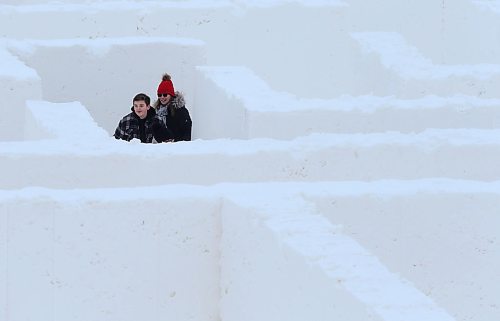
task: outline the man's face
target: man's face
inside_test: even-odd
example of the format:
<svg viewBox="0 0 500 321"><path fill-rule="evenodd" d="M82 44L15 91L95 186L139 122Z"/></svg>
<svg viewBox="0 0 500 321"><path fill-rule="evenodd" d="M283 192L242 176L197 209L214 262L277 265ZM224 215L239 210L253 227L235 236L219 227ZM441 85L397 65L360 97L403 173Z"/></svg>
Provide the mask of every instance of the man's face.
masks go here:
<svg viewBox="0 0 500 321"><path fill-rule="evenodd" d="M140 100L138 101L133 101L134 111L139 118L141 119L145 119L147 115L147 113L150 107L151 106L147 105L145 101Z"/></svg>

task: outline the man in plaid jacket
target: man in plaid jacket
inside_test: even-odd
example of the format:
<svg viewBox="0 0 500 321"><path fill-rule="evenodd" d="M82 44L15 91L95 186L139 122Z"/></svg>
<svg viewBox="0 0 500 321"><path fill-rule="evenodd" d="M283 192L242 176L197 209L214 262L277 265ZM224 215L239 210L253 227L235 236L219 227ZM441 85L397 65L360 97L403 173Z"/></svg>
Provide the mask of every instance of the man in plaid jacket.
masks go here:
<svg viewBox="0 0 500 321"><path fill-rule="evenodd" d="M129 141L133 139L138 139L143 143L161 142L170 141L173 139L172 133L167 129L162 121L158 117L154 108L150 108L150 97L145 94L139 93L133 99L133 103L132 112L121 119L115 131L114 138Z"/></svg>

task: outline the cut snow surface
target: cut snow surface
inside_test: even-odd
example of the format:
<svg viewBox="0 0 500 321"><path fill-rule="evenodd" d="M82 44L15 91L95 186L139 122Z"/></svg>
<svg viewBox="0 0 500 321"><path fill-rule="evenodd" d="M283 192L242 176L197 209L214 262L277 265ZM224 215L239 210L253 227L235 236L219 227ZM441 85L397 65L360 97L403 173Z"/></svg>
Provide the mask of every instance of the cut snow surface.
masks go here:
<svg viewBox="0 0 500 321"><path fill-rule="evenodd" d="M314 110L323 109L341 111L349 111L353 110L368 113L372 113L383 108L406 109L433 109L448 106L458 106L462 109L471 109L477 107L491 107L498 108L500 104L500 99L496 98L487 99L469 95L457 94L450 96L438 96L434 95L413 99L403 99L393 96L376 96L372 95L358 96L345 95L332 99L305 99L286 92L277 92L253 72L247 68L239 66L220 66L214 67L205 66L197 68L230 97L240 99L248 110L255 111L261 111L290 112L304 110Z"/></svg>
<svg viewBox="0 0 500 321"><path fill-rule="evenodd" d="M41 4L7 5L0 5L0 11L8 13L45 12L64 11L87 12L112 11L129 10L139 10L143 11L164 9L166 10L174 8L177 9L204 8L208 9L227 8L248 8L257 7L266 8L290 4L294 4L309 7L314 7L347 6L346 1L336 0L267 0L263 1L235 0L219 0L215 1L199 0L175 1L122 1L111 0L107 1L75 1L75 3L62 3L57 1Z"/></svg>
<svg viewBox="0 0 500 321"><path fill-rule="evenodd" d="M375 53L380 56L381 62L384 66L400 75L404 78L425 80L440 79L445 79L451 77L471 77L481 79L485 79L500 75L500 65L493 64L461 65L447 66L434 64L431 60L422 56L418 49L408 44L400 34L393 32L361 32L359 33L352 33L352 37L359 42L363 50L367 53Z"/></svg>
<svg viewBox="0 0 500 321"><path fill-rule="evenodd" d="M500 1L496 0L486 0L488 1L480 0L472 0L472 3L476 4L478 6L484 9L491 10L497 13L500 13Z"/></svg>
<svg viewBox="0 0 500 321"><path fill-rule="evenodd" d="M13 5L0 5L0 12L11 13L20 13L37 12L41 13L58 11L65 12L76 12L93 13L103 11L138 10L145 11L162 9L167 10L173 8L205 8L210 9L231 6L232 1L217 0L217 1L196 0L180 1L116 1L111 0L107 1L73 1L73 3L63 3L59 1L55 1L47 3L39 4L35 3L31 4Z"/></svg>
<svg viewBox="0 0 500 321"><path fill-rule="evenodd" d="M9 48L16 49L26 54L32 54L35 50L36 47L60 48L68 48L77 46L87 48L88 52L92 53L99 57L105 55L114 46L128 46L132 45L139 46L149 44L172 44L180 46L203 46L204 42L196 39L188 39L176 37L163 38L159 37L131 37L109 38L93 38L84 39L80 38L67 39L47 40L25 39L22 41L11 41L5 42Z"/></svg>
<svg viewBox="0 0 500 321"><path fill-rule="evenodd" d="M11 54L8 50L0 47L0 78L8 78L12 81L13 79L24 80L30 80L34 81L39 80L39 77L35 70L27 66L15 56Z"/></svg>
<svg viewBox="0 0 500 321"><path fill-rule="evenodd" d="M71 103L52 103L41 101L27 101L27 109L32 115L34 122L29 129L32 130L36 127L45 132L51 137L61 140L73 141L94 141L105 140L110 136L101 128L99 128L88 112L86 108L77 102Z"/></svg>
<svg viewBox="0 0 500 321"><path fill-rule="evenodd" d="M0 321L42 320L179 321L307 321L479 321L500 320L497 300L500 295L498 235L500 197L500 97L498 93L500 65L473 57L452 65L438 64L421 53L437 47L443 58L461 46L454 23L469 21L474 35L500 27L491 20L481 21L485 7L495 11L498 1L446 2L416 1L402 5L395 0L367 12L362 2L329 0L217 1L25 1L3 0L0 9L4 28L18 22L15 29L2 28L0 43L0 169ZM154 103L158 84L164 72L170 73L176 90L184 92L193 124L193 142L149 144L116 140L112 135L121 117L129 113L134 94L148 92ZM422 10L429 13L429 28L440 35L430 37L405 23ZM304 89L323 82L324 95L304 94ZM498 43L484 41L481 51L500 52Z"/></svg>

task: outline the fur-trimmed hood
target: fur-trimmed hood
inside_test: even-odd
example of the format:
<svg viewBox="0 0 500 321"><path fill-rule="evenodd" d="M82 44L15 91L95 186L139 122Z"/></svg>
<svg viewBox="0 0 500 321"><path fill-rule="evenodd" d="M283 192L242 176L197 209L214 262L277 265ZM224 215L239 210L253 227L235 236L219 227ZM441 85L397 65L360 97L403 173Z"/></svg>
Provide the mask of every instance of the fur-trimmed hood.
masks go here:
<svg viewBox="0 0 500 321"><path fill-rule="evenodd" d="M174 96L169 103L170 106L171 104L174 108L179 109L185 106L185 100L184 96L182 92L176 91Z"/></svg>

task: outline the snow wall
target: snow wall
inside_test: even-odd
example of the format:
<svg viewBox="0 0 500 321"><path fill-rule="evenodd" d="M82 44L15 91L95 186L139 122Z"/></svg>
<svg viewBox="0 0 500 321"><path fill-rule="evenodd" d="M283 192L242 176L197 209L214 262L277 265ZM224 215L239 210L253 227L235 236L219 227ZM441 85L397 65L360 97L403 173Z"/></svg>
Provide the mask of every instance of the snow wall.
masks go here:
<svg viewBox="0 0 500 321"><path fill-rule="evenodd" d="M500 146L499 49L497 38L499 6L495 1L355 1L115 1L74 1L62 3L38 1L0 1L0 92L2 96L0 138L0 321L43 320L298 320L499 320L498 308L500 255L497 238ZM130 144L110 138L119 119L130 110L132 96L141 91L153 97L162 73L171 73L176 89L184 91L194 124L192 142L155 145Z"/></svg>

